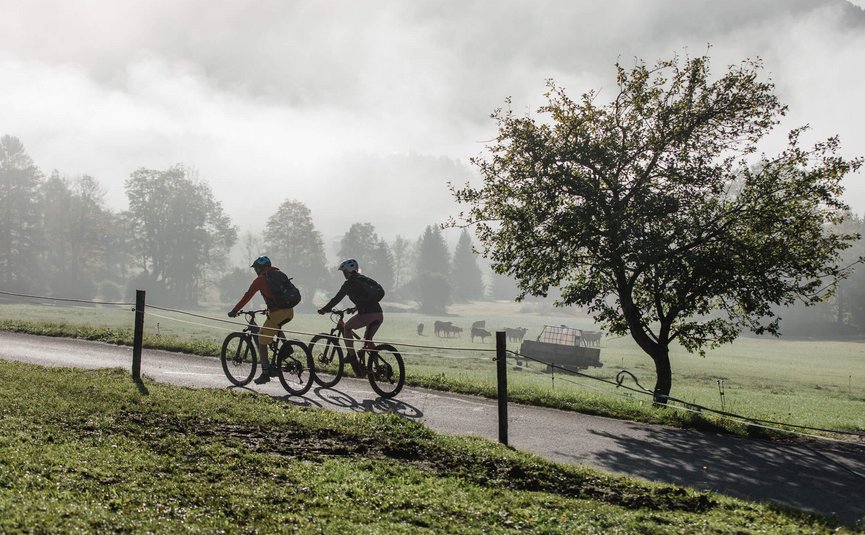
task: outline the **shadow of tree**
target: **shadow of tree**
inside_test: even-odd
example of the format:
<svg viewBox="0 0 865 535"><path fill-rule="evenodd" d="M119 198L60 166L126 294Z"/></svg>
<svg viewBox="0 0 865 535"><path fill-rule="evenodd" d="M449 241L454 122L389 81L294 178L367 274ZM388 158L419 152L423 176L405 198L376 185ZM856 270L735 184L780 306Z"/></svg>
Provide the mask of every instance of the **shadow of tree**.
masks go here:
<svg viewBox="0 0 865 535"><path fill-rule="evenodd" d="M865 449L845 451L841 448L783 444L761 440L747 439L720 434L668 428L647 428L633 425L634 434L617 436L607 432L589 431L617 444L617 448L596 453L595 458L609 470L651 480L683 485L746 499L773 503L783 506L833 516L846 523L854 524L865 516Z"/></svg>

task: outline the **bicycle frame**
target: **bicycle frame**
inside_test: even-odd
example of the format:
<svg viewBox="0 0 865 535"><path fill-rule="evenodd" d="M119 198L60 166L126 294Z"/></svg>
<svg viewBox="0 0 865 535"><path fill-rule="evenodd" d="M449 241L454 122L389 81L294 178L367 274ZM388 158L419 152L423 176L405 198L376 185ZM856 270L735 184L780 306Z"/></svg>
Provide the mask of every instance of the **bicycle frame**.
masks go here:
<svg viewBox="0 0 865 535"><path fill-rule="evenodd" d="M253 341L258 345L257 336L261 331L262 327L257 324L255 318L257 314L266 314L267 310L261 309L263 310L238 311L238 315L242 314L247 316L247 325L242 332L249 333L250 337L253 337ZM279 344L278 340L287 340L284 332L280 328L275 335L273 340L269 346L275 355L279 348L278 345Z"/></svg>
<svg viewBox="0 0 865 535"><path fill-rule="evenodd" d="M348 346L346 342L347 337L345 330L345 323L344 316L350 309L343 310L333 309L330 312L332 320L335 315L338 319L335 323L334 327L331 328L330 333L334 338L337 344L342 343L348 351ZM363 347L355 350L356 357L362 366L366 367L366 353L373 349L365 347L368 344L374 345L373 341L364 341ZM352 340L364 340L352 331L351 336Z"/></svg>
<svg viewBox="0 0 865 535"><path fill-rule="evenodd" d="M350 308L345 310L331 309L331 320L334 324L328 333L322 333L313 336L310 344L316 354L313 359L320 358L325 367L333 363L334 357L338 355L337 371L332 379L321 379L319 375L314 380L327 389L335 386L343 375L345 363L350 363L358 378L366 377L373 389L384 398L391 398L399 393L405 381L405 370L404 363L397 349L388 344L378 344L354 334L348 335L344 315L355 310ZM356 340L363 342L361 348L353 350L355 362L348 360L348 342ZM345 352L340 345L340 341L345 342ZM361 366L362 372L356 366Z"/></svg>

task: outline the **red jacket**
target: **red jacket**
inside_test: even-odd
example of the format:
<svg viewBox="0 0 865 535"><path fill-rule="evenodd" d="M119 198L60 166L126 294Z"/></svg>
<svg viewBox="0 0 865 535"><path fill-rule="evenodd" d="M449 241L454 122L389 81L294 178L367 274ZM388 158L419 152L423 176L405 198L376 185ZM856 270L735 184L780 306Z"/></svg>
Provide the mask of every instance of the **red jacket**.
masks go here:
<svg viewBox="0 0 865 535"><path fill-rule="evenodd" d="M265 275L269 270L278 269L272 266L262 271L255 279L254 279L246 293L241 298L231 311L235 314L244 307L254 296L257 292L261 292L262 295L266 302L271 302L273 298L271 290L266 279Z"/></svg>

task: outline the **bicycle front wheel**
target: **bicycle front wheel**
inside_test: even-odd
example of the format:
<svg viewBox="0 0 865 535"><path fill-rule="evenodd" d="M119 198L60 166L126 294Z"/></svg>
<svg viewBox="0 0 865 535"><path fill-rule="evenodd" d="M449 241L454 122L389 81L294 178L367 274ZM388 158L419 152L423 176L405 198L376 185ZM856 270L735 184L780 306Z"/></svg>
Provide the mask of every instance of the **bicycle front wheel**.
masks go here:
<svg viewBox="0 0 865 535"><path fill-rule="evenodd" d="M313 358L314 374L314 379L316 383L325 388L330 388L336 385L343 376L345 363L342 349L337 338L330 335L322 333L314 336L311 340L309 346Z"/></svg>
<svg viewBox="0 0 865 535"><path fill-rule="evenodd" d="M255 346L250 336L245 333L237 332L228 335L223 343L220 356L222 367L226 376L233 385L244 386L252 380L257 368L258 359Z"/></svg>
<svg viewBox="0 0 865 535"><path fill-rule="evenodd" d="M370 384L374 391L384 398L392 398L400 392L405 383L405 367L402 357L394 347L388 344L383 344L375 347L375 349L367 354L367 373Z"/></svg>
<svg viewBox="0 0 865 535"><path fill-rule="evenodd" d="M306 345L298 341L291 340L283 342L276 359L279 381L290 394L300 396L304 394L311 388L314 376L313 359Z"/></svg>

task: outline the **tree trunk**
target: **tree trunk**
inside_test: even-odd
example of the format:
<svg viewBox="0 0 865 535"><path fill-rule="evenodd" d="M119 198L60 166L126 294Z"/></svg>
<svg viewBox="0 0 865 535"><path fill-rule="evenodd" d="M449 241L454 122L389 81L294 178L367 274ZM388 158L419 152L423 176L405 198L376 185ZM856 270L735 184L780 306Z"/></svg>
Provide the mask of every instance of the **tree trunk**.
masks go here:
<svg viewBox="0 0 865 535"><path fill-rule="evenodd" d="M655 364L656 372L656 384L654 390L654 403L665 405L671 390L672 377L671 366L669 356L669 350L667 346L658 345L650 356L651 356Z"/></svg>

